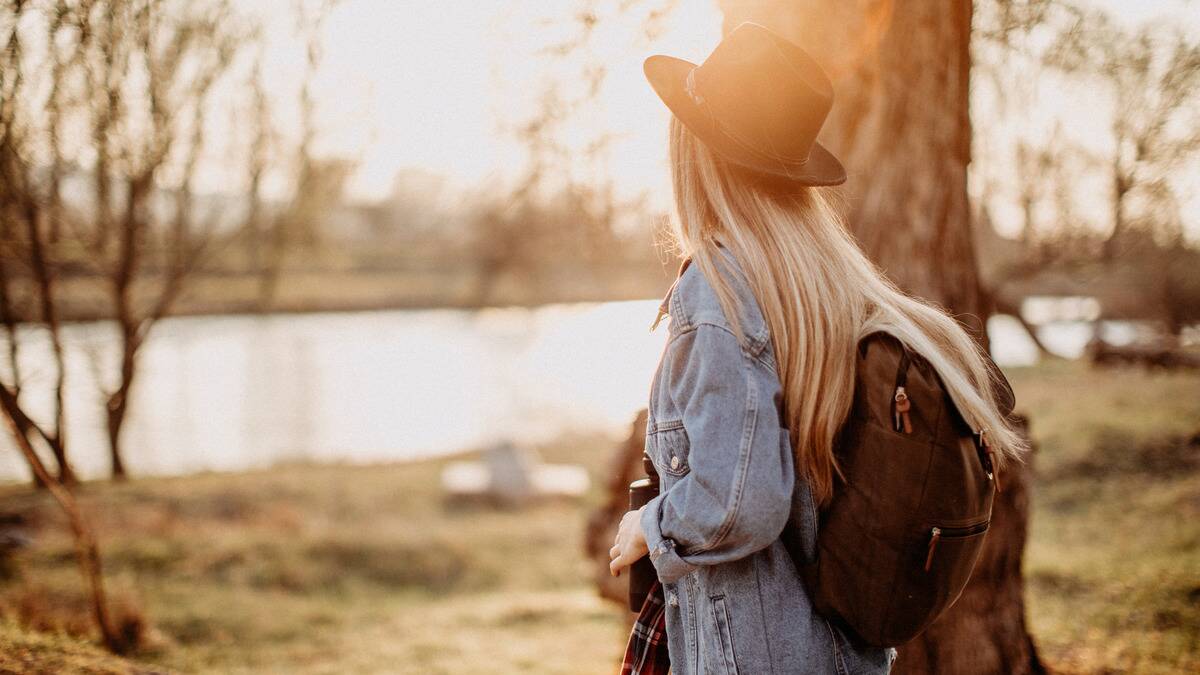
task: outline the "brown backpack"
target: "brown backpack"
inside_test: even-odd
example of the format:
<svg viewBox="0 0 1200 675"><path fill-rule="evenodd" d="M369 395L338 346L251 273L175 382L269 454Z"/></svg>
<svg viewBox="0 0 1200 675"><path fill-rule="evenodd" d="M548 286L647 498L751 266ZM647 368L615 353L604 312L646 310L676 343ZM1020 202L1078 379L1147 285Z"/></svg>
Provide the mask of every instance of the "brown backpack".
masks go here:
<svg viewBox="0 0 1200 675"><path fill-rule="evenodd" d="M792 537L783 537L800 570L818 611L868 644L881 647L898 646L916 637L957 600L972 572L988 531L997 479L984 435L972 429L963 419L931 366L897 339L878 332L859 342L854 404L835 447L842 474L829 503L820 512L815 560L800 558ZM1012 410L1012 394L1002 376L1000 397L1005 415Z"/></svg>

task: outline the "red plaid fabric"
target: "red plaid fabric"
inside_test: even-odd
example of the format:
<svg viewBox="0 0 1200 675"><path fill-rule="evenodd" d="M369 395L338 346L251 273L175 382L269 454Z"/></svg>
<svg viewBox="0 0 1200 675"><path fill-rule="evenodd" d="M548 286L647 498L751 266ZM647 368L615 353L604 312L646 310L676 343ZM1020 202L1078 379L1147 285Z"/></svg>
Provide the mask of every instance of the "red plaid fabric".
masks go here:
<svg viewBox="0 0 1200 675"><path fill-rule="evenodd" d="M619 675L667 675L670 667L665 620L665 605L663 589L657 580L652 586L635 621L631 632Z"/></svg>

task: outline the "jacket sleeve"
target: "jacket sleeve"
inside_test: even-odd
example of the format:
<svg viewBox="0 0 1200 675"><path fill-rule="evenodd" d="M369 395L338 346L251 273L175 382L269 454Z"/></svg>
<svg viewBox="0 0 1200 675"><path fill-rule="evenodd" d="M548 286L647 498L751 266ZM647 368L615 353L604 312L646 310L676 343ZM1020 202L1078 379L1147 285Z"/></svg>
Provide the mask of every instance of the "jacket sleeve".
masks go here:
<svg viewBox="0 0 1200 675"><path fill-rule="evenodd" d="M640 519L653 563L662 582L671 583L696 567L740 559L771 544L781 534L790 513L794 468L786 432L780 424L776 401L780 388L776 372L743 351L736 337L723 326L704 324L675 338L668 349L669 393L681 415L690 448L688 458L690 472L646 505Z"/></svg>

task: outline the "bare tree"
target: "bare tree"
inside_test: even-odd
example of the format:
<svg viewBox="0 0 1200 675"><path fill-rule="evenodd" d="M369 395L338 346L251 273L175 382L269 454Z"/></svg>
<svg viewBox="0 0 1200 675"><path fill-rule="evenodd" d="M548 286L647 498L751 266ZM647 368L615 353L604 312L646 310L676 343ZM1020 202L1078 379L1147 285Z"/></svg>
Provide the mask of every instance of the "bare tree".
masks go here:
<svg viewBox="0 0 1200 675"><path fill-rule="evenodd" d="M13 283L5 286L0 302L11 309L5 330L15 339L18 322L35 318L48 327L56 359L62 359L52 281L55 266L75 273L77 282L96 281L112 306L96 313L112 317L116 326L116 356L102 349L92 352L104 402L112 475L120 479L128 473L122 450L122 434L139 372L139 358L155 324L171 312L191 277L225 246L247 234L256 253L267 269L277 269L283 246L297 239L297 228L313 233L320 202L340 192L349 170L345 163L323 162L311 156L316 120L310 80L319 61L319 20L311 25L306 18L323 16L334 2L321 0L315 14L299 5L298 22L307 37L308 67L302 91L302 135L297 153L295 199L274 217L264 214L260 186L278 144L271 132L269 102L253 55L243 59L240 54L263 37L252 17L238 13L230 0L29 0L5 4L10 14L33 17L21 26L13 20L5 37L19 48L22 34L42 30L40 58L4 70L5 112L22 138L9 134L6 216L1 229L9 257L26 265L4 270ZM216 225L233 213L234 197L199 199L193 181L213 144L207 136L208 117L220 105L236 106L244 98L255 119L254 137L245 152L249 195L246 228L217 232ZM57 457L62 446L62 402L66 370L58 369L58 424L45 427L48 444ZM73 480L64 455L59 470L63 480ZM249 68L249 77L232 82L241 68ZM268 273L267 296L274 290L274 273ZM36 77L38 86L24 86L23 76ZM20 50L9 49L4 59L19 58ZM35 225L46 230L46 237L32 236ZM232 164L243 159L232 152L224 160ZM46 288L36 295L25 288ZM68 177L74 188L63 189Z"/></svg>
<svg viewBox="0 0 1200 675"><path fill-rule="evenodd" d="M123 653L137 644L140 623L113 616L107 604L99 548L85 512L68 487L76 481L67 453L65 394L68 383L61 329L59 280L67 273L103 286L118 333L114 368L100 367L113 474L120 479L126 472L121 450L121 433L137 376L139 357L154 325L171 312L188 279L228 237L217 236L213 211L195 197L193 182L208 143L206 122L218 84L233 70L238 52L258 35L228 0L8 0L0 3L0 321L6 341L5 367L0 370L0 414L37 483L47 488L67 517L101 637L110 650ZM48 342L53 372L47 421L30 413L31 380L22 367L22 349L43 334ZM68 180L87 187L87 197L66 188ZM262 167L262 147L250 153ZM37 334L22 329L25 322L38 326ZM57 462L57 477L47 461L49 456ZM26 50L29 41L41 48Z"/></svg>
<svg viewBox="0 0 1200 675"><path fill-rule="evenodd" d="M66 373L55 296L55 279L48 251L58 234L59 202L57 194L62 173L58 139L60 115L52 112L49 120L51 168L44 186L30 160L37 152L33 139L37 129L18 102L26 96L24 51L20 23L41 9L25 2L12 2L0 7L0 30L4 31L4 48L0 55L0 232L5 248L0 258L0 321L6 330L8 363L7 381L0 381L0 408L9 434L28 464L37 484L47 489L66 516L74 538L79 566L89 593L94 619L106 647L121 654L136 645L138 634L122 631L111 615L105 591L99 547L87 519L68 486L76 481L67 458L64 432ZM22 403L21 343L17 329L19 318L13 301L11 260L27 259L37 305L37 316L46 328L55 367L53 422L48 429L33 419ZM64 72L63 63L52 55L50 106L58 109ZM33 445L40 440L58 462L58 476L53 475ZM62 27L63 13L57 12L48 23L51 41Z"/></svg>
<svg viewBox="0 0 1200 675"><path fill-rule="evenodd" d="M1092 163L1085 152L1064 139L1060 129L1056 130L1043 144L1034 144L1024 140L1017 141L1014 152L1015 170L1012 180L1020 216L1018 237L1014 240L1000 237L995 231L990 215L992 206L1002 198L995 187L986 188L977 208L976 225L977 249L989 253L979 261L979 273L997 312L1008 315L1017 320L1043 357L1055 358L1041 340L1036 329L1022 315L1022 303L1032 283L1051 270L1080 270L1086 252L1092 251L1095 238L1078 216L1074 203L1078 171Z"/></svg>
<svg viewBox="0 0 1200 675"><path fill-rule="evenodd" d="M247 220L254 246L258 277L258 311L267 311L275 300L279 280L289 253L298 246L312 250L318 239L317 217L323 208L339 199L351 167L347 162L337 160L323 161L313 157L313 144L317 136L316 103L313 93L313 79L321 63L321 27L338 0L318 0L311 7L302 0L295 2L296 31L303 41L305 49L305 69L298 95L300 115L300 136L295 146L292 167L294 189L291 197L281 211L264 222L257 208L262 156L253 160L251 172L251 202L254 206L253 219ZM256 153L269 145L272 133L269 124L269 112L265 104L256 103L256 132L254 142ZM255 81L252 88L261 97L261 83Z"/></svg>
<svg viewBox="0 0 1200 675"><path fill-rule="evenodd" d="M501 194L491 193L477 199L469 216L473 238L470 252L477 265L474 301L482 305L492 300L494 287L503 278L513 278L530 288L545 287L546 277L555 273L554 267L568 260L573 278L594 272L631 252L650 251L649 241L625 242L615 229L618 221L633 214L643 218L641 199L622 199L617 195L608 162L616 136L606 130L584 136L570 125L596 103L610 72L606 63L597 55L598 27L615 14L635 12L643 31L630 42L640 45L660 32L664 20L678 4L677 0L651 0L623 2L603 8L589 0L581 0L570 5L563 22L545 22L554 37L537 47L534 57L542 59L549 74L535 83L537 100L533 114L506 124L505 130L517 140L524 152L525 164L515 183ZM528 27L523 21L517 30L528 32Z"/></svg>
<svg viewBox="0 0 1200 675"><path fill-rule="evenodd" d="M126 653L136 646L136 636L121 630L113 620L107 600L98 545L88 521L73 494L47 470L22 429L6 405L4 418L9 431L40 482L45 485L67 517L74 537L77 558L84 580L90 591L90 598L94 619L106 647L115 653ZM7 390L0 390L0 397L7 399Z"/></svg>
<svg viewBox="0 0 1200 675"><path fill-rule="evenodd" d="M247 264L250 270L261 274L265 267L264 222L262 188L263 179L269 167L270 149L276 140L273 131L271 113L262 73L262 55L261 51L256 55L245 86L249 92L251 140L249 144L247 162L247 210L242 226Z"/></svg>
<svg viewBox="0 0 1200 675"><path fill-rule="evenodd" d="M1200 149L1200 112L1195 102L1200 91L1200 44L1176 26L1149 24L1131 32L1120 29L1102 12L1080 13L1074 25L1062 32L1047 54L1047 62L1068 72L1092 78L1105 86L1112 98L1111 153L1107 161L1111 177L1111 229L1101 253L1104 260L1112 260L1121 249L1131 224L1139 218L1134 202L1141 199L1143 216L1173 199L1169 179L1171 173L1197 154Z"/></svg>
<svg viewBox="0 0 1200 675"><path fill-rule="evenodd" d="M57 196L48 194L57 191L61 164L57 141L58 115L50 116L52 167L45 187L30 159L36 151L33 140L38 130L27 118L19 102L28 95L25 77L26 62L19 23L38 9L25 2L15 2L4 7L5 46L0 59L0 235L6 248L2 256L27 260L35 307L28 314L45 326L52 352L54 369L52 425L47 427L36 423L21 407L22 375L19 360L18 318L13 289L16 275L9 265L0 263L0 322L4 325L8 346L8 369L11 380L0 394L0 405L25 439L36 436L44 442L58 466L58 481L69 486L77 481L66 453L64 392L66 385L66 372L56 304L54 277L45 232L54 232L59 217ZM57 102L63 75L62 62L55 53L52 57L50 102ZM62 24L58 17L49 22L51 38ZM36 482L44 484L42 476L33 471Z"/></svg>
<svg viewBox="0 0 1200 675"><path fill-rule="evenodd" d="M1099 298L1105 316L1160 319L1169 335L1177 336L1194 312L1195 285L1183 271L1193 254L1183 236L1181 209L1172 178L1193 161L1200 143L1200 119L1195 102L1200 91L1200 45L1175 27L1154 23L1131 29L1120 27L1105 15L1061 2L1046 2L1041 19L1053 38L1049 45L1014 54L1033 67L1074 86L1086 86L1111 133L1100 151L1070 142L1060 130L1038 144L1023 140L1017 143L1013 174L1005 179L1017 188L1011 197L1020 211L1020 241L999 240L981 227L989 252L980 267L998 310L1018 317L1021 298L1050 286L1063 293L1086 294ZM1083 198L1078 186L1081 175L1096 177L1110 185L1106 223L1088 223L1077 208ZM979 70L997 81L991 89L1004 108L1007 90L1021 89L999 56L1021 51L1011 42L1001 50L988 50ZM984 206L992 204L999 190L987 190ZM1014 108L999 113L1010 117L1023 113Z"/></svg>
<svg viewBox="0 0 1200 675"><path fill-rule="evenodd" d="M91 174L93 194L90 217L80 216L96 256L91 261L94 273L105 279L118 331L119 355L115 378L103 386L112 473L118 479L127 474L121 450L121 435L138 369L138 357L154 324L169 313L211 241L210 222L199 222L191 182L205 144L205 123L212 86L227 72L247 33L225 0L207 0L184 5L153 0L95 0L68 7L76 32L82 84L79 94L90 128L95 159Z"/></svg>

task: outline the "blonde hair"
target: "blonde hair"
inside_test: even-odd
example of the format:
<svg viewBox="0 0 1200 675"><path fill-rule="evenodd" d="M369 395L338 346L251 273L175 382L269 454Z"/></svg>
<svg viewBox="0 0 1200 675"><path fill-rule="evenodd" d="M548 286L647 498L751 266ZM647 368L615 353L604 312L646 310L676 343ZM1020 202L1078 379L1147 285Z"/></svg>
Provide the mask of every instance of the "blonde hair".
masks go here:
<svg viewBox="0 0 1200 675"><path fill-rule="evenodd" d="M738 261L771 334L783 395L784 421L790 430L798 474L809 481L818 504L829 500L838 468L833 448L836 435L849 414L854 394L856 344L866 335L882 330L896 337L931 363L965 420L976 430L984 429L999 461L1020 456L1026 444L999 409L992 384L996 375L978 345L957 321L940 309L899 291L865 256L846 229L828 188L793 186L783 190L764 185L729 168L675 118L671 120L670 160L677 213L673 233L680 255L689 256L711 284L738 337L744 340L736 294L717 268L719 241Z"/></svg>

